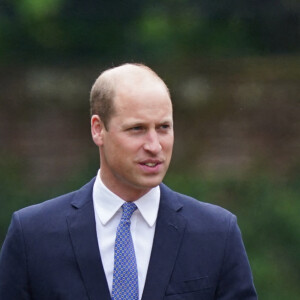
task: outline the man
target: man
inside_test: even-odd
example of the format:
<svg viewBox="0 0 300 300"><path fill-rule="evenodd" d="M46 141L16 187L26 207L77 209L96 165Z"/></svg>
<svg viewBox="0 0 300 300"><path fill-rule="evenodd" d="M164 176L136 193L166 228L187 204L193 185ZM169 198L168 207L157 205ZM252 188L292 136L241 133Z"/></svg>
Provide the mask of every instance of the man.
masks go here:
<svg viewBox="0 0 300 300"><path fill-rule="evenodd" d="M6 300L29 299L112 300L125 299L135 300L218 299L257 299L250 268L235 216L219 207L201 202L173 191L161 183L169 166L173 144L173 127L172 106L168 89L162 80L149 67L133 64L125 64L102 73L93 86L91 93L91 127L92 137L99 150L101 167L96 177L79 190L19 211L14 214L0 257L0 299Z"/></svg>

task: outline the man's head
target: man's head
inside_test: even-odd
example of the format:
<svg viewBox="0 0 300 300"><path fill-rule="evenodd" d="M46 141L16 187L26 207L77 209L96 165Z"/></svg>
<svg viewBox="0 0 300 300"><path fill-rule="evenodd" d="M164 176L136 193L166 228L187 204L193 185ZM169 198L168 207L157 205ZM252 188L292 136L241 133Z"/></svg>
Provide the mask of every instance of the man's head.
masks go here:
<svg viewBox="0 0 300 300"><path fill-rule="evenodd" d="M111 190L125 200L133 201L160 183L163 179L170 163L173 145L173 126L172 105L168 89L163 81L147 66L133 64L126 64L103 72L96 81L91 92L91 127L93 139L100 151L101 169L101 178L105 185Z"/></svg>
<svg viewBox="0 0 300 300"><path fill-rule="evenodd" d="M146 66L141 64L131 64L127 63L118 67L112 68L107 70L100 74L100 75L95 82L91 90L90 97L90 115L98 115L102 121L106 129L108 129L108 124L111 117L115 113L114 106L114 98L117 90L126 77L126 73L129 75L142 76L139 80L143 80L145 75L150 77L152 80L155 79L165 86L165 88L170 97L169 91L167 87L163 81L153 70Z"/></svg>

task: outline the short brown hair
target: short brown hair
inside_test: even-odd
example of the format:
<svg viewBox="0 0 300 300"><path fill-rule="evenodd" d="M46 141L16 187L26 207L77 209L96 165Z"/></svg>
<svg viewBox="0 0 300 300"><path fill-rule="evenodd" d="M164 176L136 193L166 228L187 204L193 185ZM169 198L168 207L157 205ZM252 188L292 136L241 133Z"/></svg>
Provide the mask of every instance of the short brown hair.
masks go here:
<svg viewBox="0 0 300 300"><path fill-rule="evenodd" d="M94 115L98 115L103 123L106 129L108 129L108 123L110 118L114 112L113 98L115 94L115 90L113 86L112 79L107 77L103 72L98 78L94 84L91 90L90 97L90 112L91 116Z"/></svg>

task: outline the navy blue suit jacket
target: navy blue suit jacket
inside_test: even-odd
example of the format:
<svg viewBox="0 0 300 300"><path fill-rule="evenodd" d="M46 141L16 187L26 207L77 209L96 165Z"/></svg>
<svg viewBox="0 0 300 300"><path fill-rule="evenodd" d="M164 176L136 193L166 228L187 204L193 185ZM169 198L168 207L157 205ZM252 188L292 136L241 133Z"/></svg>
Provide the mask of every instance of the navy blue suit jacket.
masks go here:
<svg viewBox="0 0 300 300"><path fill-rule="evenodd" d="M92 194L94 179L79 190L34 206L28 207L14 213L0 256L0 300L26 300L31 299L44 300L111 300L110 295L99 251L97 239ZM257 299L249 264L235 216L220 207L204 203L173 191L161 183L161 198L153 246L142 300L217 299Z"/></svg>

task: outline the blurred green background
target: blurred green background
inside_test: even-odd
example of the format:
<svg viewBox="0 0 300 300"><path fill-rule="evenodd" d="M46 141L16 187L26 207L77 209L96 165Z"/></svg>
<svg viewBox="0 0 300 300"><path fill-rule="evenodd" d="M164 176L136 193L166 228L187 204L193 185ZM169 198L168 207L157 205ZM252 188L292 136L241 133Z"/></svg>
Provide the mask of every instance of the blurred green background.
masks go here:
<svg viewBox="0 0 300 300"><path fill-rule="evenodd" d="M175 132L175 145L172 163L165 181L170 187L193 196L200 200L217 204L230 210L237 215L252 268L255 283L260 299L300 299L300 190L299 130L300 44L300 5L298 0L238 1L211 1L165 0L158 1L24 0L2 0L0 4L0 84L0 246L4 239L13 211L78 188L96 174L99 165L97 149L90 139L88 99L90 88L100 72L106 68L125 62L142 62L150 66L165 80L171 91L174 104Z"/></svg>

